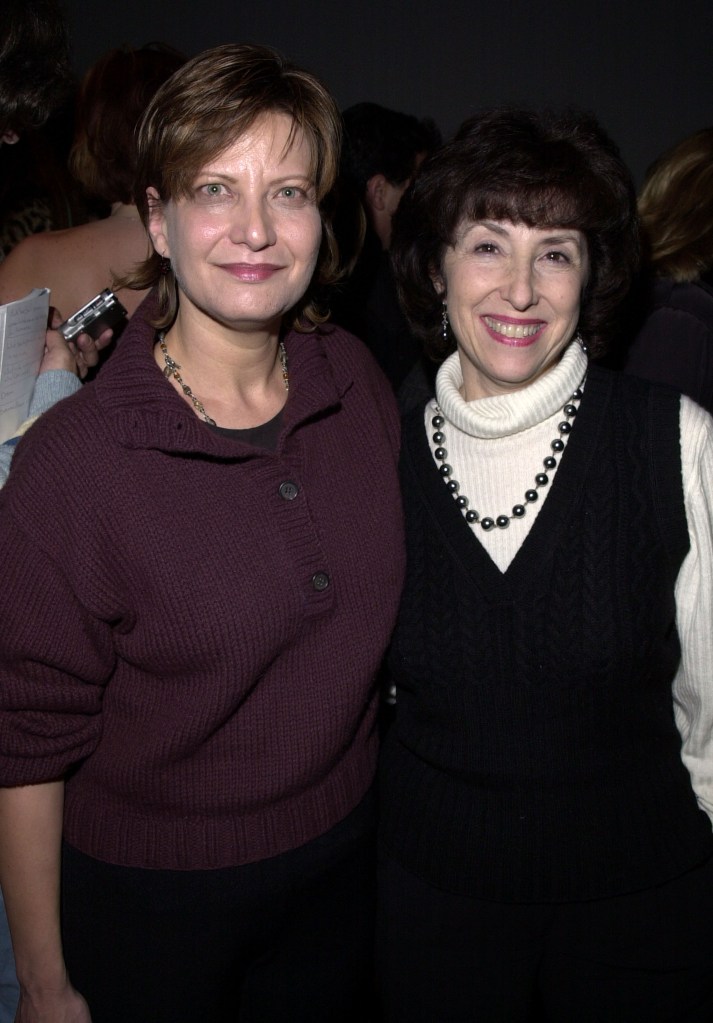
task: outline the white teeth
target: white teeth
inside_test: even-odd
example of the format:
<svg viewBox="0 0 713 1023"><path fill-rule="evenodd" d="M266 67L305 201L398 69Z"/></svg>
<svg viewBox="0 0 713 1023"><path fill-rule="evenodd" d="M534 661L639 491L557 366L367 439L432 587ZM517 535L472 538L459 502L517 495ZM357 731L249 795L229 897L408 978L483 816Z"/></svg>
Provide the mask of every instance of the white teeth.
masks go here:
<svg viewBox="0 0 713 1023"><path fill-rule="evenodd" d="M521 325L510 323L504 323L486 316L485 321L487 325L498 333L506 337L519 339L528 337L533 335L540 331L542 324L537 324Z"/></svg>

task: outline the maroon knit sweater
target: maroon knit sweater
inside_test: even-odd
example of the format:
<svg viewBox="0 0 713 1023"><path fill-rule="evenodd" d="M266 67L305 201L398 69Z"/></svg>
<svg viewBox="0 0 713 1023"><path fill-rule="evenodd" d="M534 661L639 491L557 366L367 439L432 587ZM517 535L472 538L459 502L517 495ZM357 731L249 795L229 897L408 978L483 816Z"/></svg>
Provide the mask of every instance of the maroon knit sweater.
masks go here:
<svg viewBox="0 0 713 1023"><path fill-rule="evenodd" d="M75 847L106 862L156 868L195 869L237 865L279 854L324 833L356 805L372 782L376 754L374 678L394 623L403 572L402 522L397 477L398 420L389 387L362 344L338 328L286 337L291 385L277 451L265 451L218 435L201 422L167 382L152 358L154 333L138 311L97 381L46 414L21 443L0 502L0 784L12 786L68 776L64 836Z"/></svg>

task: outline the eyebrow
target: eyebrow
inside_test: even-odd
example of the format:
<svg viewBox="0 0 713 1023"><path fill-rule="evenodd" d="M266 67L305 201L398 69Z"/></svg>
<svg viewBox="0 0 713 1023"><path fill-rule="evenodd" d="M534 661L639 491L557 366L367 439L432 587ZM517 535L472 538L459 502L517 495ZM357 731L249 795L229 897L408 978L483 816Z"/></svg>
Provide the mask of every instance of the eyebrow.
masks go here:
<svg viewBox="0 0 713 1023"><path fill-rule="evenodd" d="M580 239L574 234L564 233L545 237L542 240L544 244L560 244L568 242L573 243L576 247L580 248Z"/></svg>
<svg viewBox="0 0 713 1023"><path fill-rule="evenodd" d="M196 181L202 178L218 179L230 183L238 182L238 178L232 175L229 171L216 168L207 167L200 170L195 176ZM298 181L312 186L316 183L313 178L298 171L292 173L284 174L277 178L270 179L269 185L278 185Z"/></svg>
<svg viewBox="0 0 713 1023"><path fill-rule="evenodd" d="M545 237L541 240L547 244L560 244L564 242L572 242L579 246L579 239L572 228L572 230L564 228L559 232ZM470 229L481 226L495 233L505 237L509 235L508 229L504 228L497 222L486 220L474 221Z"/></svg>

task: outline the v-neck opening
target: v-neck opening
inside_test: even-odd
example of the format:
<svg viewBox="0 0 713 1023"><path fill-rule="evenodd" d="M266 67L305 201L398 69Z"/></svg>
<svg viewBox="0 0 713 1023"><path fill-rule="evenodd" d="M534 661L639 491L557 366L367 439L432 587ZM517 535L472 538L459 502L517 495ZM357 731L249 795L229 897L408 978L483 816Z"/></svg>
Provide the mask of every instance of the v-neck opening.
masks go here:
<svg viewBox="0 0 713 1023"><path fill-rule="evenodd" d="M542 570L553 549L552 538L573 511L586 479L588 468L595 451L601 423L606 420L606 406L610 403L611 381L596 367L590 367L583 396L568 442L539 513L508 567L502 571L475 532L467 522L440 474L432 456L422 411L408 422L404 436L415 476L427 499L426 503L435 523L475 584L489 601L506 599L513 588L534 571ZM506 528L518 528L516 522Z"/></svg>

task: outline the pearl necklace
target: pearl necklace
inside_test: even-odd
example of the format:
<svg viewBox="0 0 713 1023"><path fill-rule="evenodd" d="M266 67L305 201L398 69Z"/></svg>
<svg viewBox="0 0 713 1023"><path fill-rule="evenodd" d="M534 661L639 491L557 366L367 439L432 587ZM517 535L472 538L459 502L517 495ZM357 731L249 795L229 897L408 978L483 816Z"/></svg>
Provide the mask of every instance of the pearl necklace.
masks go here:
<svg viewBox="0 0 713 1023"><path fill-rule="evenodd" d="M193 393L190 387L183 380L179 372L180 366L169 354L165 341L165 332L161 331L158 335L158 343L164 357L165 365L163 372L167 379L173 376L183 392L189 399L198 413L205 422L213 426L217 425L214 419L208 415L202 403ZM289 391L289 380L287 355L284 343L280 340L278 349L281 366L283 383L286 391Z"/></svg>
<svg viewBox="0 0 713 1023"><path fill-rule="evenodd" d="M511 515L501 514L494 518L487 516L481 517L475 509L469 507L469 498L460 493L460 484L452 477L453 468L446 462L447 451L444 446L446 439L443 430L445 419L439 406L435 404L435 416L430 420L435 431L432 436L435 445L434 456L439 463L439 471L467 522L472 525L479 524L483 530L488 531L496 526L502 529L507 528L512 518L520 519L525 515L527 505L536 502L539 497L538 491L549 484L550 478L546 472L538 472L535 476L535 488L525 490L524 504L517 504L513 506ZM552 441L550 446L553 453L543 460L543 467L550 472L558 465L554 454L562 455L573 425L572 421L576 415L583 393L584 378L581 384L574 392L563 407L564 420L558 424L559 436Z"/></svg>

